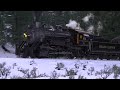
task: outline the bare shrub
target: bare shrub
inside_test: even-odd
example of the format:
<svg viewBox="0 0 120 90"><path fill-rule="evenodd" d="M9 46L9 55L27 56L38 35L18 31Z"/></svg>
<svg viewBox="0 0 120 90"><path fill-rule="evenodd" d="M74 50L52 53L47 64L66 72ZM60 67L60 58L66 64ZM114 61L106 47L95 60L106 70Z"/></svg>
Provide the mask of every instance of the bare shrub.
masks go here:
<svg viewBox="0 0 120 90"><path fill-rule="evenodd" d="M11 67L5 67L6 63L4 62L2 63L0 63L0 77L4 78L3 79L8 77L8 74L9 76L11 72L10 71Z"/></svg>
<svg viewBox="0 0 120 90"><path fill-rule="evenodd" d="M66 76L77 75L78 70L70 69L69 71L66 67Z"/></svg>
<svg viewBox="0 0 120 90"><path fill-rule="evenodd" d="M88 65L83 65L83 70L86 70L86 66Z"/></svg>
<svg viewBox="0 0 120 90"><path fill-rule="evenodd" d="M0 63L0 68L5 68L3 67L7 64L4 62L2 63Z"/></svg>
<svg viewBox="0 0 120 90"><path fill-rule="evenodd" d="M94 70L95 71L94 67L89 67L91 68L87 70L91 73L88 73L88 75L93 75Z"/></svg>
<svg viewBox="0 0 120 90"><path fill-rule="evenodd" d="M32 60L31 62L30 60L30 65L36 64L34 60Z"/></svg>
<svg viewBox="0 0 120 90"><path fill-rule="evenodd" d="M26 79L24 77L18 76L14 75L16 76L14 76L9 79Z"/></svg>
<svg viewBox="0 0 120 90"><path fill-rule="evenodd" d="M100 72L98 71L94 74L97 75L95 76L100 75L102 79L107 79L112 73L112 68L108 67L105 65L104 64L104 69L100 70Z"/></svg>
<svg viewBox="0 0 120 90"><path fill-rule="evenodd" d="M112 70L114 74L114 78L117 79L120 74L120 67L116 66L118 65L113 65Z"/></svg>
<svg viewBox="0 0 120 90"><path fill-rule="evenodd" d="M17 64L15 63L13 63L12 67L13 65L13 70L16 65L17 67Z"/></svg>
<svg viewBox="0 0 120 90"><path fill-rule="evenodd" d="M98 77L100 78L95 78L98 79L104 79L102 78Z"/></svg>
<svg viewBox="0 0 120 90"><path fill-rule="evenodd" d="M80 75L79 74L78 79L86 79L86 77Z"/></svg>
<svg viewBox="0 0 120 90"><path fill-rule="evenodd" d="M37 69L35 66L30 72L32 78L37 78L38 76L37 75L37 71L36 73Z"/></svg>
<svg viewBox="0 0 120 90"><path fill-rule="evenodd" d="M79 69L80 65L79 67L79 64L76 64L74 65L76 69Z"/></svg>
<svg viewBox="0 0 120 90"><path fill-rule="evenodd" d="M51 74L50 79L58 79L59 76L56 71L53 71Z"/></svg>
<svg viewBox="0 0 120 90"><path fill-rule="evenodd" d="M39 77L49 77L47 74L43 73L44 74L40 74Z"/></svg>
<svg viewBox="0 0 120 90"><path fill-rule="evenodd" d="M23 73L24 74L23 77L26 78L36 78L40 76L38 75L37 74L36 70L37 72L37 68L36 67L32 67L34 68L30 71L29 69L25 69L25 70L21 68L20 70L17 70Z"/></svg>
<svg viewBox="0 0 120 90"><path fill-rule="evenodd" d="M69 78L70 79L75 79L74 75L70 75Z"/></svg>
<svg viewBox="0 0 120 90"><path fill-rule="evenodd" d="M65 65L62 63L57 63L57 67L54 69L61 70L63 68L64 68Z"/></svg>

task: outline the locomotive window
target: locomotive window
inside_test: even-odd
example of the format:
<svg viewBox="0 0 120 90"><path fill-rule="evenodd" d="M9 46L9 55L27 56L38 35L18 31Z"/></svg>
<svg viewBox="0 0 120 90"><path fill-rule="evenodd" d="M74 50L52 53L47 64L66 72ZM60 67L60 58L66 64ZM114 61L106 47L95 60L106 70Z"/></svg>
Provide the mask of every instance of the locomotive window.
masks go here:
<svg viewBox="0 0 120 90"><path fill-rule="evenodd" d="M83 35L80 35L80 39L84 38L83 37Z"/></svg>

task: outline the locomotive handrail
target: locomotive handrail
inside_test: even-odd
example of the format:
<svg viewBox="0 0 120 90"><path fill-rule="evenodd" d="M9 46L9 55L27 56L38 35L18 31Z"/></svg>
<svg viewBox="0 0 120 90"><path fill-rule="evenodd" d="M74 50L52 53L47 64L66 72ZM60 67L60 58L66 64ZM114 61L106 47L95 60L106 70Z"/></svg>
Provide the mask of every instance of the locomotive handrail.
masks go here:
<svg viewBox="0 0 120 90"><path fill-rule="evenodd" d="M116 51L112 52L114 51L111 52L101 51L95 50L97 51L90 51L93 53L102 53L100 52L105 53L109 53L120 54L120 52L118 51L114 52Z"/></svg>

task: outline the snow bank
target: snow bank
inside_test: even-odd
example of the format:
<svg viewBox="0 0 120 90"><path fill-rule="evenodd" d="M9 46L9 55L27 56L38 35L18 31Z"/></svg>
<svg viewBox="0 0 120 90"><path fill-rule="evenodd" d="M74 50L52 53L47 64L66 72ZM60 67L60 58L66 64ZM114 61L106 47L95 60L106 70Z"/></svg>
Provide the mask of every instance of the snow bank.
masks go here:
<svg viewBox="0 0 120 90"><path fill-rule="evenodd" d="M15 76L21 76L21 77L25 75L18 70L24 69L25 70L27 69L32 70L34 67L37 68L37 72L36 70L37 75L41 74L45 74L47 76L40 77L36 79L50 79L53 74L55 73L58 77L57 79L69 79L69 76L66 75L66 68L68 71L72 69L73 70L75 71L76 69L77 75L74 75L74 78L77 79L78 79L79 76L82 76L87 79L91 79L102 78L101 75L95 75L96 72L101 70L104 69L105 65L112 68L114 64L115 65L120 66L120 61L103 61L95 60L97 61L93 60L83 60L73 59L75 60L67 59L30 59L14 58L0 58L0 63L6 62L6 67L9 67L10 65L11 71L11 72L8 78ZM57 70L56 67L57 67L57 63L63 63L64 65L64 66L61 70ZM114 79L114 74L110 74L112 75L109 75L108 79ZM94 69L91 76L91 72L90 70L92 66ZM78 65L76 68L75 65ZM15 65L13 68L14 63ZM120 78L119 76L118 79Z"/></svg>
<svg viewBox="0 0 120 90"><path fill-rule="evenodd" d="M8 43L4 46L9 50L10 50L11 53L8 53L2 49L1 45L0 47L0 58L14 58L18 57L14 54L15 52L15 47Z"/></svg>

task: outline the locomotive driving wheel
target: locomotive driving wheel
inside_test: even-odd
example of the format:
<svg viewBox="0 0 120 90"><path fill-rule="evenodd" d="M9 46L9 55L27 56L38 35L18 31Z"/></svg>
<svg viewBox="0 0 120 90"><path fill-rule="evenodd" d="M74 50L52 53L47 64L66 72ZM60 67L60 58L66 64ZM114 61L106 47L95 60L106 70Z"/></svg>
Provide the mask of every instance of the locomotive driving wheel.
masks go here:
<svg viewBox="0 0 120 90"><path fill-rule="evenodd" d="M29 53L27 49L25 49L22 56L24 58L28 58L29 57Z"/></svg>
<svg viewBox="0 0 120 90"><path fill-rule="evenodd" d="M36 56L35 57L35 52L33 48L31 48L30 52L30 56L31 58L35 58Z"/></svg>
<svg viewBox="0 0 120 90"><path fill-rule="evenodd" d="M31 58L37 58L37 57L39 53L38 51L39 49L37 45L39 44L34 43L36 44L32 44L29 48L29 53L31 54L29 54Z"/></svg>

